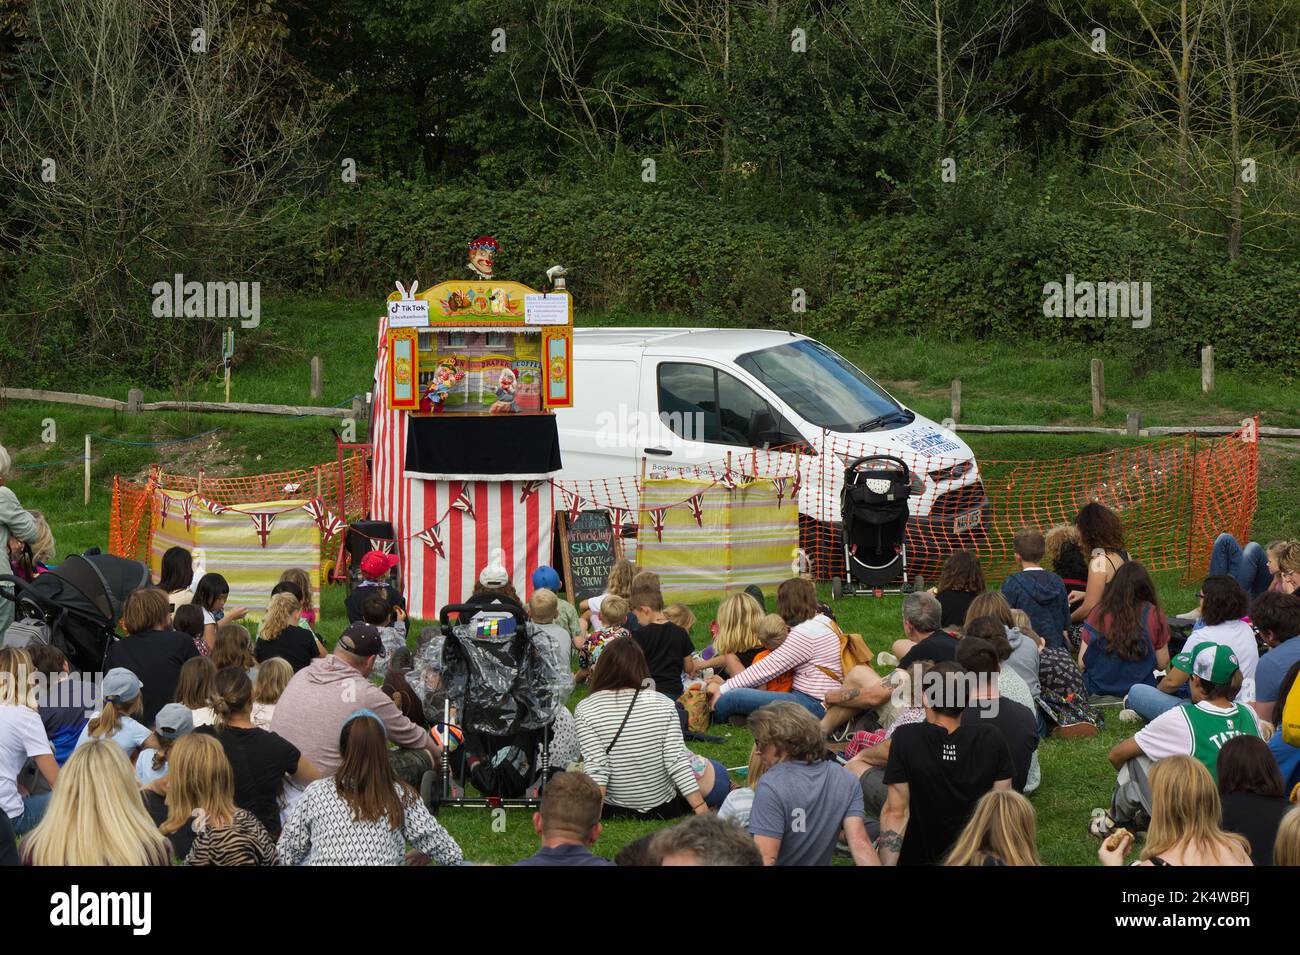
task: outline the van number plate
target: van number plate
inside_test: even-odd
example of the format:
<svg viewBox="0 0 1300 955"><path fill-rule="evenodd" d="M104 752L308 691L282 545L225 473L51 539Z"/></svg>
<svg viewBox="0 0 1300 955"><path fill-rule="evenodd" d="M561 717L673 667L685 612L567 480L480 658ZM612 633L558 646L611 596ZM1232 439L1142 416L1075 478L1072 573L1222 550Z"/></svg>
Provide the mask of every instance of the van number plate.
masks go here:
<svg viewBox="0 0 1300 955"><path fill-rule="evenodd" d="M952 531L956 534L972 531L982 525L982 510L978 508L955 517Z"/></svg>

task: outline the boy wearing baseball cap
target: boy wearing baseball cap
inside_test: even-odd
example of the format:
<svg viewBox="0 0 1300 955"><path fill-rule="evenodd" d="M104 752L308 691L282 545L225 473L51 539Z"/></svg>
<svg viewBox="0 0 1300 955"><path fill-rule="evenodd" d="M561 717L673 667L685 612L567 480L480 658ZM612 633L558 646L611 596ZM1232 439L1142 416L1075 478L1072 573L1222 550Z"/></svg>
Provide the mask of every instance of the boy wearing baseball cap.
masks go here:
<svg viewBox="0 0 1300 955"><path fill-rule="evenodd" d="M1202 642L1171 659L1171 666L1191 675L1191 702L1162 713L1132 737L1116 745L1109 754L1110 761L1119 772L1112 815L1117 824L1127 825L1140 809L1149 816L1151 801L1148 773L1154 762L1173 755L1189 755L1203 763L1217 783L1217 760L1219 751L1229 739L1242 735L1261 736L1253 709L1235 701L1243 682L1243 673L1235 651L1225 644Z"/></svg>
<svg viewBox="0 0 1300 955"><path fill-rule="evenodd" d="M370 597L381 596L392 606L405 610L406 604L402 594L387 581L390 571L401 561L397 555L371 550L363 556L360 562L360 570L363 578L344 601L350 624L364 621L364 604Z"/></svg>
<svg viewBox="0 0 1300 955"><path fill-rule="evenodd" d="M573 604L566 600L558 597L563 588L561 577L555 569L548 565L541 565L532 573L531 582L534 589L547 589L557 594L557 615L555 622L564 627L571 639L577 636L580 630L580 616Z"/></svg>

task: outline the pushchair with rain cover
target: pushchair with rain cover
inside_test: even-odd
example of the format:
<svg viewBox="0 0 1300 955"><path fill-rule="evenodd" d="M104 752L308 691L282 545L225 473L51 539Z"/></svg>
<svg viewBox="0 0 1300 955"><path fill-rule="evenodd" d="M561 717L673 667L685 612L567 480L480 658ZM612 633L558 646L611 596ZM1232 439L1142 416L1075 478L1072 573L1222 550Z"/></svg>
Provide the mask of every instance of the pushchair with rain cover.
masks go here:
<svg viewBox="0 0 1300 955"><path fill-rule="evenodd" d="M908 580L905 532L908 520L911 474L904 460L888 455L873 455L854 459L846 468L841 499L841 538L844 552L845 576L832 578L833 598L864 593L909 593L924 586L922 579Z"/></svg>
<svg viewBox="0 0 1300 955"><path fill-rule="evenodd" d="M65 652L72 669L87 672L99 672L109 644L117 636L116 627L128 594L151 583L149 568L142 562L112 555L95 553L70 556L55 568L39 575L31 582L11 575L0 576L0 583L10 584L14 590L0 586L0 594L15 602L15 621L4 634L4 646L25 647L41 643L50 644Z"/></svg>
<svg viewBox="0 0 1300 955"><path fill-rule="evenodd" d="M445 745L439 803L444 805L537 807L550 769L552 727L573 686L568 647L557 647L548 634L529 621L523 607L502 597L491 603L453 604L440 610L440 628L418 649L410 682ZM467 781L479 795L467 795ZM480 625L496 619L497 628Z"/></svg>

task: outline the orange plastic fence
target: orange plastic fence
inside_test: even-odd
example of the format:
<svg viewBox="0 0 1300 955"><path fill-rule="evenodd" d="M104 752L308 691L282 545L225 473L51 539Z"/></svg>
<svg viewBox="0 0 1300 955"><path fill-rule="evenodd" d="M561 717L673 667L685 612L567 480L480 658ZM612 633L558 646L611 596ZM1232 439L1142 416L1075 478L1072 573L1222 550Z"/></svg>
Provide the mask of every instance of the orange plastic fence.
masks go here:
<svg viewBox="0 0 1300 955"><path fill-rule="evenodd" d="M220 504L231 505L286 499L317 498L332 512L338 512L341 488L345 513L336 515L346 522L363 517L369 508L370 486L368 455L356 454L344 459L300 470L241 477L199 477L171 474L155 466L144 485L115 475L110 526L109 550L112 554L148 561L155 503L153 490L160 489L195 493Z"/></svg>
<svg viewBox="0 0 1300 955"><path fill-rule="evenodd" d="M1114 509L1125 523L1127 550L1153 570L1183 569L1185 580L1205 572L1215 535L1226 531L1246 541L1256 505L1258 466L1257 422L1251 421L1235 434L1210 440L1189 434L1093 454L1029 460L978 459L978 482L971 482L969 457L921 452L893 452L912 471L914 501L906 532L909 572L933 578L950 552L961 547L976 552L994 579L1014 569L1013 538L1019 528L1030 526L1046 531L1054 525L1071 523L1082 505L1094 500ZM754 477L784 480L799 499L801 546L812 574L820 580L845 573L840 531L840 497L845 469L862 451L840 435L825 435L812 446L797 450L739 451L728 459L683 467L652 464L653 475L718 481L728 474L737 479ZM555 482L564 492L589 504L622 509L637 525L646 526L646 514L637 515L639 479Z"/></svg>

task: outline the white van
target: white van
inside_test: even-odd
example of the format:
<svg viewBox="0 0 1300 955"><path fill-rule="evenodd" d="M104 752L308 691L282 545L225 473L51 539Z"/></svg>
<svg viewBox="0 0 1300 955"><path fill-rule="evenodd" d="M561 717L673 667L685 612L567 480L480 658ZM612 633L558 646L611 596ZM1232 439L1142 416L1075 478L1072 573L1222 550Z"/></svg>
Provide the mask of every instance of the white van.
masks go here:
<svg viewBox="0 0 1300 955"><path fill-rule="evenodd" d="M954 433L904 407L853 364L819 342L799 334L773 330L713 329L579 328L574 331L575 408L556 410L563 464L560 479L581 480L638 476L645 456L648 476L678 475L678 469L722 461L730 454L741 470L755 459L774 473L789 453L767 449L797 445L809 457L802 459L804 473L814 472L818 480L803 479L799 495L800 522L838 523L840 490L848 457L881 454L896 455L912 466L911 538L935 541L941 554L983 535L988 502L972 450Z"/></svg>

